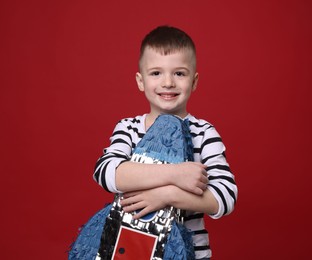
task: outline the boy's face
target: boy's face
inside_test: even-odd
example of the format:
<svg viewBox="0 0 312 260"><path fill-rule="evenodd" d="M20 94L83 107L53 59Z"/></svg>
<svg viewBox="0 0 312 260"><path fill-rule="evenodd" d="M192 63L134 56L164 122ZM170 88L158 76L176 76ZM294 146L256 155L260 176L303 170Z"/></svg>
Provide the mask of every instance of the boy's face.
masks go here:
<svg viewBox="0 0 312 260"><path fill-rule="evenodd" d="M198 74L196 71L196 60L194 52L188 49L178 50L172 53L165 55L158 51L149 47L148 46L145 50L140 62L140 73L136 73L136 78L139 89L144 92L146 97L150 104L151 110L150 114L155 117L163 113L176 115L184 118L187 114L187 109L186 111L187 102L191 94L196 88L198 78Z"/></svg>

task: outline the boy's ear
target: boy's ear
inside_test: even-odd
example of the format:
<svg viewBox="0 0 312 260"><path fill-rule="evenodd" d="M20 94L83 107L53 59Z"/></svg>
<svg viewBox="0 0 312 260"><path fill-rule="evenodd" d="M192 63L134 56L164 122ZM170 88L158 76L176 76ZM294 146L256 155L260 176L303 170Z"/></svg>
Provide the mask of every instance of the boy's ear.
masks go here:
<svg viewBox="0 0 312 260"><path fill-rule="evenodd" d="M139 90L143 92L144 91L144 87L143 80L141 73L137 72L136 75L136 80Z"/></svg>
<svg viewBox="0 0 312 260"><path fill-rule="evenodd" d="M192 87L192 91L195 91L197 87L199 76L200 75L196 72L194 76Z"/></svg>

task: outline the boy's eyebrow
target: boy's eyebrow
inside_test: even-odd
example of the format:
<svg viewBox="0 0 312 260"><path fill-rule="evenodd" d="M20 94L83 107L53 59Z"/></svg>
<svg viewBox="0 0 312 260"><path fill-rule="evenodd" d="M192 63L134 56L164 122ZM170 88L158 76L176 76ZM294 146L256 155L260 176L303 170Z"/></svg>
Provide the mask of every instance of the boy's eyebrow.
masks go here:
<svg viewBox="0 0 312 260"><path fill-rule="evenodd" d="M185 69L183 70L189 70L187 71L191 70L187 67L178 67L174 69L179 70L183 69L181 70Z"/></svg>

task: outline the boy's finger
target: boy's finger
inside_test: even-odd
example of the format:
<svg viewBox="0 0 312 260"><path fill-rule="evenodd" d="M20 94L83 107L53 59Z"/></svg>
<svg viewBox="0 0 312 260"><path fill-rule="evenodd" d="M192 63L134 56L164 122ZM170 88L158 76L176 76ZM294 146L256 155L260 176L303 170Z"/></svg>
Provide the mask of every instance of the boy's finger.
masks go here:
<svg viewBox="0 0 312 260"><path fill-rule="evenodd" d="M138 219L144 216L149 213L147 209L148 208L143 208L145 209L139 210L141 211L133 215L134 220L135 219Z"/></svg>

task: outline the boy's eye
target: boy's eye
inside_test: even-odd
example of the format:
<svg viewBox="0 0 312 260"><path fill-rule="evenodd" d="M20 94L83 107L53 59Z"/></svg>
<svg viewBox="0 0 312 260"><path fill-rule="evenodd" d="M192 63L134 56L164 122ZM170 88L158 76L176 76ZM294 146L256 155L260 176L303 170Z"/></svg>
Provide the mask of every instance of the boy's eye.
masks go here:
<svg viewBox="0 0 312 260"><path fill-rule="evenodd" d="M177 76L182 77L180 76L185 76L185 73L180 71L179 71L175 73Z"/></svg>
<svg viewBox="0 0 312 260"><path fill-rule="evenodd" d="M157 76L160 75L160 72L158 71L155 71L151 72L152 77L153 76Z"/></svg>

